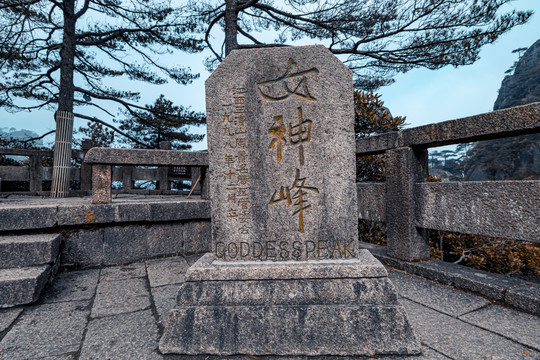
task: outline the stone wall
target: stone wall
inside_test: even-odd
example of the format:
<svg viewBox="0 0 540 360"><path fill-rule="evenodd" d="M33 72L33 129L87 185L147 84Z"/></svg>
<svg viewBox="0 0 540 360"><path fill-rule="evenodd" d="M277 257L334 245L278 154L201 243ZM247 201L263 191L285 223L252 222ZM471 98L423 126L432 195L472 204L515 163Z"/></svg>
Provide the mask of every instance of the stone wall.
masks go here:
<svg viewBox="0 0 540 360"><path fill-rule="evenodd" d="M210 251L210 202L203 200L168 200L147 198L138 200L124 201L106 205L90 205L87 199L67 199L61 204L42 204L18 202L11 204L0 204L0 236L15 234L46 233L62 233L61 256L61 265L81 267L90 267L120 263L127 263L139 260L166 256L198 254Z"/></svg>

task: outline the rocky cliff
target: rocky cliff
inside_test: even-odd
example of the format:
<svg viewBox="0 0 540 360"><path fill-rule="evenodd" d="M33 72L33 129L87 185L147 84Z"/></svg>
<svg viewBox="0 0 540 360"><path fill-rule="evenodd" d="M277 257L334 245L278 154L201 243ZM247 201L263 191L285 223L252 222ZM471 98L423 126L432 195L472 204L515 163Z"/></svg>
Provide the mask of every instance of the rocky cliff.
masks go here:
<svg viewBox="0 0 540 360"><path fill-rule="evenodd" d="M470 181L497 180L540 180L540 134L527 135L489 141L478 142L472 149L464 179ZM505 77L501 85L497 99L494 105L494 110L502 109L540 101L540 39L527 50L518 62L513 74Z"/></svg>

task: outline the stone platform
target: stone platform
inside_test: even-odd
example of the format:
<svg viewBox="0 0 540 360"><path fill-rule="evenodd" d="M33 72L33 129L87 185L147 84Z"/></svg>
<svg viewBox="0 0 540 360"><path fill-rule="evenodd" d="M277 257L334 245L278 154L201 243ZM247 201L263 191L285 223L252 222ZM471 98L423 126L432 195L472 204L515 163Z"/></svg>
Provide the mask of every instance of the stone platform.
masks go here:
<svg viewBox="0 0 540 360"><path fill-rule="evenodd" d="M175 298L189 265L196 261L198 257L154 259L153 260L129 264L66 272L57 275L52 288L35 304L0 310L0 359L18 360L23 359L112 359L165 359L178 360L186 358L179 355L162 355L157 349L163 326L176 302ZM422 344L423 355L404 358L399 356L380 356L377 360L439 360L448 359L465 360L490 359L523 360L540 358L540 317L500 305L492 300L399 271L389 270L389 278L397 290L399 303L404 306L418 338ZM193 358L199 360L252 360L255 358L242 355L231 357L211 357L202 355ZM258 357L262 360L278 360L279 356ZM339 357L332 357L324 360L346 360ZM313 360L303 357L295 357L294 360Z"/></svg>
<svg viewBox="0 0 540 360"><path fill-rule="evenodd" d="M329 355L333 356L391 354L418 354L420 349L403 308L397 301L395 289L388 279L386 269L366 250L361 250L357 259L285 262L260 262L256 261L232 262L213 261L213 254L207 254L189 269L186 275L186 282L179 290L176 307L171 313L160 346L161 352L191 355L203 354L230 355L246 353L254 356L265 355L314 356Z"/></svg>

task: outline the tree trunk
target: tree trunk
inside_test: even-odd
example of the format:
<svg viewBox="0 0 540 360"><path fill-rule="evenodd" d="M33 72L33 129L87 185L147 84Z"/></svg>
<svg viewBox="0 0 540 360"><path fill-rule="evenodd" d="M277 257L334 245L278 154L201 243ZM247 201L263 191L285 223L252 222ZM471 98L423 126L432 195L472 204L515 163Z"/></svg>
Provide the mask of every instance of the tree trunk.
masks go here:
<svg viewBox="0 0 540 360"><path fill-rule="evenodd" d="M56 198L66 197L69 193L71 163L73 120L74 84L73 80L74 68L75 44L75 0L63 0L64 23L63 30L63 42L61 52L61 71L58 104L58 110L55 114L56 125L56 129L53 170L51 197Z"/></svg>
<svg viewBox="0 0 540 360"><path fill-rule="evenodd" d="M238 0L226 0L225 21L225 50L226 56L233 50L238 48L237 35L237 17L238 15L237 10L238 4Z"/></svg>

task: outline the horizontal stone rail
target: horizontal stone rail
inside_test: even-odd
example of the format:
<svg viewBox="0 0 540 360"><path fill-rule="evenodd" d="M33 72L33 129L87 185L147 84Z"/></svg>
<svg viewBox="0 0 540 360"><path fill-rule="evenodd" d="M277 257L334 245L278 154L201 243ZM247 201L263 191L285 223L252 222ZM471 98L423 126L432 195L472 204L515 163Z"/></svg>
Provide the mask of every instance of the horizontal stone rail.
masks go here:
<svg viewBox="0 0 540 360"><path fill-rule="evenodd" d="M43 150L21 149L0 149L0 155L24 156L45 156L52 157L53 155L53 151Z"/></svg>
<svg viewBox="0 0 540 360"><path fill-rule="evenodd" d="M142 149L127 149L105 148L92 148L87 153L84 160L86 163L93 164L126 165L149 166L179 166L183 165L190 166L208 166L208 151L188 151L166 150Z"/></svg>
<svg viewBox="0 0 540 360"><path fill-rule="evenodd" d="M535 133L540 132L540 102L531 104L434 124L358 139L357 144L357 156L386 153L386 181L382 183L358 183L357 188L360 219L376 221L385 221L387 230L387 252L389 256L409 261L429 258L429 248L424 229L430 229L540 242L538 216L540 212L540 181L512 181L433 183L428 182L428 148L432 147Z"/></svg>
<svg viewBox="0 0 540 360"><path fill-rule="evenodd" d="M403 147L433 147L514 136L540 132L540 102L530 104L448 121L403 130L396 132L388 133L357 139L357 155L369 155L383 153L387 150Z"/></svg>
<svg viewBox="0 0 540 360"><path fill-rule="evenodd" d="M540 181L486 181L484 182L421 183L415 184L416 188L415 215L415 226L419 228L436 229L447 231L529 241L540 242L540 229L538 222L540 191ZM359 219L386 222L386 196L384 183L358 183Z"/></svg>
<svg viewBox="0 0 540 360"><path fill-rule="evenodd" d="M198 152L186 151L167 150L133 149L93 148L86 153L83 163L92 165L92 202L97 204L102 203L107 204L112 202L112 185L113 177L112 166L161 166L162 168L158 170L159 185L162 190L166 190L168 179L167 166L185 166L198 167L197 171L193 172L198 175L197 179L192 177L192 181L200 184L202 198L208 198L208 183L206 174L208 166L208 151L202 151ZM131 182L133 175L132 171L124 171L122 182Z"/></svg>
<svg viewBox="0 0 540 360"><path fill-rule="evenodd" d="M9 181L29 181L29 192L42 192L42 182L44 181L50 180L52 176L52 167L43 167L42 157L53 157L54 155L53 151L47 150L19 149L0 149L0 155L17 156L24 156L29 157L29 167L7 166L0 166L0 180ZM72 169L70 176L72 180L78 179L80 176L78 169ZM83 152L75 150L76 151L72 151L72 158L83 159Z"/></svg>

